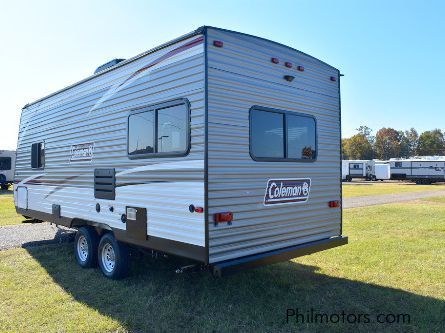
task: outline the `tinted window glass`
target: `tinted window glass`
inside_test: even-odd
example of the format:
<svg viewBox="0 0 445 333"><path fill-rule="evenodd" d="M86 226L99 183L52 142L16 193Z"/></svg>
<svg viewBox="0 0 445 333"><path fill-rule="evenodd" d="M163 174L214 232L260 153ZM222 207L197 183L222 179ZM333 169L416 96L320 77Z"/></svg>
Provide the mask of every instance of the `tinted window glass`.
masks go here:
<svg viewBox="0 0 445 333"><path fill-rule="evenodd" d="M286 115L287 133L287 158L294 159L315 159L316 155L316 145L315 122L313 118L304 116L294 115Z"/></svg>
<svg viewBox="0 0 445 333"><path fill-rule="evenodd" d="M39 160L40 164L39 167L42 168L44 167L45 163L45 146L44 142L41 142L39 148Z"/></svg>
<svg viewBox="0 0 445 333"><path fill-rule="evenodd" d="M259 107L255 107L251 109L250 122L250 148L251 156L255 159L268 160L272 161L277 160L315 160L317 155L316 148L316 123L314 118L310 116L300 115L285 111L264 109Z"/></svg>
<svg viewBox="0 0 445 333"><path fill-rule="evenodd" d="M154 154L183 155L188 152L189 140L189 110L185 101L178 105L178 101L169 103L172 106L164 106L169 104L164 103L162 107L153 106L146 109L148 111L134 113L129 115L128 136L128 151L129 155L147 155ZM149 156L140 156L143 157L151 157Z"/></svg>
<svg viewBox="0 0 445 333"><path fill-rule="evenodd" d="M284 126L283 118L283 114L279 113L256 110L252 110L251 119L251 152L253 156L261 158L284 158L283 124Z"/></svg>
<svg viewBox="0 0 445 333"><path fill-rule="evenodd" d="M183 104L158 110L157 119L157 141L158 152L183 152L186 150L187 142L187 111L186 106Z"/></svg>
<svg viewBox="0 0 445 333"><path fill-rule="evenodd" d="M32 144L31 149L31 168L37 169L39 168L43 168L45 164L45 146L43 142L39 142L41 143L36 143Z"/></svg>
<svg viewBox="0 0 445 333"><path fill-rule="evenodd" d="M130 115L129 120L129 135L128 150L129 154L143 154L154 153L154 111L150 111L146 112L138 113Z"/></svg>
<svg viewBox="0 0 445 333"><path fill-rule="evenodd" d="M0 157L0 170L10 170L11 168L11 158L9 157Z"/></svg>

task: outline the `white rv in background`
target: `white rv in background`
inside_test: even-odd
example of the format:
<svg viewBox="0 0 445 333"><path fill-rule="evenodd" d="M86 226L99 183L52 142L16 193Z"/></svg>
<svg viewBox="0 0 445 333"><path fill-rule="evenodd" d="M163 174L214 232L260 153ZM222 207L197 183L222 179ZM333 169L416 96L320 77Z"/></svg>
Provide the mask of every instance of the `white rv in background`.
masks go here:
<svg viewBox="0 0 445 333"><path fill-rule="evenodd" d="M372 172L374 162L371 160L342 160L342 180L350 182L354 179L357 178L368 180L373 180L374 176Z"/></svg>
<svg viewBox="0 0 445 333"><path fill-rule="evenodd" d="M128 261L128 246L135 246L189 258L218 275L288 259L345 244L348 238L342 235L340 166L340 75L337 69L311 56L281 44L245 34L209 27L202 28L125 61L115 61L101 68L92 76L28 105L23 108L18 140L17 168L14 189L16 210L20 214L78 229L74 246L76 259L82 267L92 267L98 264L106 277L119 278L126 274Z"/></svg>
<svg viewBox="0 0 445 333"><path fill-rule="evenodd" d="M408 180L413 181L417 184L430 184L436 182L441 182L445 181L445 157L414 157L416 158L404 159L390 159L391 179L398 180Z"/></svg>
<svg viewBox="0 0 445 333"><path fill-rule="evenodd" d="M0 186L2 190L8 190L9 186L13 184L14 176L15 164L16 152L8 150L0 150Z"/></svg>

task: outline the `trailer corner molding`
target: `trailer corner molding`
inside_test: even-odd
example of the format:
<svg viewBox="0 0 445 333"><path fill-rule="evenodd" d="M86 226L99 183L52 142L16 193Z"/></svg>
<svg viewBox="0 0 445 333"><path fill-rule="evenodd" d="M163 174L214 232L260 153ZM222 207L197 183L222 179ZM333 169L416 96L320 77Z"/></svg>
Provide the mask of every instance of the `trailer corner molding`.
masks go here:
<svg viewBox="0 0 445 333"><path fill-rule="evenodd" d="M285 204L298 203L306 202L309 197L311 185L311 178L291 178L289 179L269 179L267 183L266 190L264 198L264 206Z"/></svg>
<svg viewBox="0 0 445 333"><path fill-rule="evenodd" d="M91 161L93 157L94 151L94 143L83 143L81 144L72 145L71 148L71 154L70 161Z"/></svg>

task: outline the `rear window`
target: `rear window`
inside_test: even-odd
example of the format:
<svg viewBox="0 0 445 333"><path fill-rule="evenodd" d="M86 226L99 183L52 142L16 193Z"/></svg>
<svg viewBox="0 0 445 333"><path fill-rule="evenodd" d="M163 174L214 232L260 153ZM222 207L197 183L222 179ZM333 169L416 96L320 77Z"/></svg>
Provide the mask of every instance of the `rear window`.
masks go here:
<svg viewBox="0 0 445 333"><path fill-rule="evenodd" d="M312 161L316 159L317 152L316 147L317 140L316 135L316 122L314 117L307 115L291 112L271 109L258 107L252 107L250 114L250 154L254 160L271 161Z"/></svg>
<svg viewBox="0 0 445 333"><path fill-rule="evenodd" d="M0 170L10 170L11 168L11 158L9 157L0 157Z"/></svg>

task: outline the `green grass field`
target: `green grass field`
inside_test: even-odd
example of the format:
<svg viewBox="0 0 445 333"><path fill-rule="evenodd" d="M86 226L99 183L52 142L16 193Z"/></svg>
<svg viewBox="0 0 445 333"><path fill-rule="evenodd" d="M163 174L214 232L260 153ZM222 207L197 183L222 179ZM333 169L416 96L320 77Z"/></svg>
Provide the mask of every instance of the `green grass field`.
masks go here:
<svg viewBox="0 0 445 333"><path fill-rule="evenodd" d="M436 203L445 204L445 196L440 196L438 197L429 197L421 199L423 201L425 201L431 203Z"/></svg>
<svg viewBox="0 0 445 333"><path fill-rule="evenodd" d="M14 207L12 191L0 191L0 227L10 225L20 224L24 220L23 216L17 214Z"/></svg>
<svg viewBox="0 0 445 333"><path fill-rule="evenodd" d="M445 323L445 203L415 202L344 210L344 234L351 238L348 245L291 261L216 279L207 273L190 273L176 275L173 270L182 262L178 260L154 259L141 256L132 257L131 277L121 281L110 281L103 277L98 269L81 269L75 262L71 244L46 246L0 251L0 331L23 332L70 332L229 331L270 332L274 331L331 332L355 331L366 332L444 332ZM371 322L359 324L340 323L322 324L286 322L286 312L289 307L304 313L313 310L330 314L368 314ZM387 324L376 323L377 315L382 314L409 314L411 322Z"/></svg>
<svg viewBox="0 0 445 333"><path fill-rule="evenodd" d="M427 185L417 185L413 183L391 183L369 182L370 183L351 184L343 183L343 197L347 198L350 197L366 196L384 194L391 194L411 192L419 192L431 190L445 190L445 185L441 184Z"/></svg>

